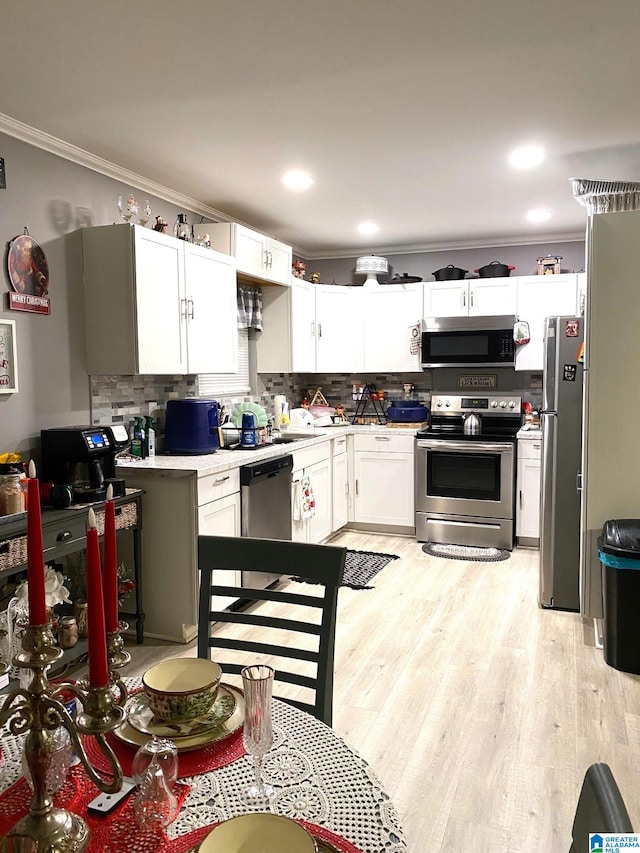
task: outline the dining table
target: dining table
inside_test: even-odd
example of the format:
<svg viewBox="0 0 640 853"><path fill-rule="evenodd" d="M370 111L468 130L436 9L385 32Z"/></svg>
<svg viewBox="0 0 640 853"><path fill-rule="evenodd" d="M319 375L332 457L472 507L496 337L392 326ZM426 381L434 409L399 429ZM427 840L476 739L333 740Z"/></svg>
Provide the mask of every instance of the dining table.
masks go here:
<svg viewBox="0 0 640 853"><path fill-rule="evenodd" d="M179 810L171 823L163 830L142 828L135 823L135 789L111 814L96 816L86 811L86 805L98 792L80 763L72 766L61 789L54 796L54 803L84 817L92 833L87 853L192 853L217 823L251 811L267 811L299 821L314 835L320 853L406 853L407 848L397 810L371 766L331 728L309 714L280 699L272 699L274 744L263 760L263 779L276 791L266 804L247 799L246 792L255 777L251 758L244 750L241 724L222 739L198 749L179 752L178 780L174 788ZM0 788L0 837L27 809L31 792L22 773L21 762L23 735L13 735L6 726L1 733ZM138 746L109 735L126 777L131 773L131 762ZM87 755L94 767L106 774L108 767L93 737L82 738ZM125 683L130 696L141 689L141 679L126 678Z"/></svg>

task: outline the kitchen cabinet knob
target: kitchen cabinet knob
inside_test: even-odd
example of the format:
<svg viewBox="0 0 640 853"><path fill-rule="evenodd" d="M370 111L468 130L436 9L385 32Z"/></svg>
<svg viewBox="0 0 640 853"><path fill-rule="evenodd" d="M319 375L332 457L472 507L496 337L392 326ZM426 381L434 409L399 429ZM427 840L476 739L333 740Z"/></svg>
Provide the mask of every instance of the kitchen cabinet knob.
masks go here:
<svg viewBox="0 0 640 853"><path fill-rule="evenodd" d="M461 295L462 297L462 306L463 308L466 307L466 292L464 291L463 290Z"/></svg>
<svg viewBox="0 0 640 853"><path fill-rule="evenodd" d="M390 441L390 437L388 436L375 436L375 440L378 441Z"/></svg>
<svg viewBox="0 0 640 853"><path fill-rule="evenodd" d="M229 476L225 476L217 479L214 481L214 485L217 485L222 483L230 479L230 477Z"/></svg>
<svg viewBox="0 0 640 853"><path fill-rule="evenodd" d="M523 505L522 491L521 489L519 492L519 504L521 510Z"/></svg>
<svg viewBox="0 0 640 853"><path fill-rule="evenodd" d="M189 318L194 320L194 302L192 298L188 299L188 302L190 306Z"/></svg>
<svg viewBox="0 0 640 853"><path fill-rule="evenodd" d="M321 323L318 323L318 336L319 338L322 337L322 330Z"/></svg>
<svg viewBox="0 0 640 853"><path fill-rule="evenodd" d="M474 305L474 293L471 289L470 294L470 307L473 307Z"/></svg>
<svg viewBox="0 0 640 853"><path fill-rule="evenodd" d="M356 478L355 485L355 494L358 495L359 493L359 486L358 481Z"/></svg>
<svg viewBox="0 0 640 853"><path fill-rule="evenodd" d="M56 541L61 542L67 541L71 539L72 537L72 532L67 530L59 533L56 538Z"/></svg>

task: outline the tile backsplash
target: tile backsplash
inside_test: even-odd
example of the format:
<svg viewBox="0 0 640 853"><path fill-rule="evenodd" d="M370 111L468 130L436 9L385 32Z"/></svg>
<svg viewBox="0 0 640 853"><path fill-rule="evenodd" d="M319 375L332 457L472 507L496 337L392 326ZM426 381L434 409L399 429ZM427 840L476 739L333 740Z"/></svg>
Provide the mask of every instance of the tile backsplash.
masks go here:
<svg viewBox="0 0 640 853"><path fill-rule="evenodd" d="M254 378L255 388L253 393L241 396L215 395L216 400L229 411L238 403L249 400L260 403L270 416L273 411L273 399L276 394L285 394L292 407L299 406L304 396L320 387L330 406L345 405L347 417L354 412L356 404L352 397L353 385L372 384L385 392L386 399L402 398L404 383L415 385L415 397L428 405L433 391L455 391L458 370L444 369L417 373L393 374L259 374ZM200 396L198 376L103 376L91 376L91 416L93 425L130 424L134 416L152 414L158 434L163 435L166 403L170 399ZM517 373L512 370L497 369L497 393L501 391L519 394L536 408L542 404L541 375L533 373Z"/></svg>

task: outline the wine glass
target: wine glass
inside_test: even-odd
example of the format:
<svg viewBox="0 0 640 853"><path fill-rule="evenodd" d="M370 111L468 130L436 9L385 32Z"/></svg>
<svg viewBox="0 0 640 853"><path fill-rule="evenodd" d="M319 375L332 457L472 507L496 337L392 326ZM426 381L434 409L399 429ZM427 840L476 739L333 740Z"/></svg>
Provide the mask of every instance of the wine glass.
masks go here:
<svg viewBox="0 0 640 853"><path fill-rule="evenodd" d="M118 195L116 204L121 217L127 223L136 218L139 212L139 205L132 194L130 195L125 206L122 195Z"/></svg>
<svg viewBox="0 0 640 853"><path fill-rule="evenodd" d="M138 217L138 225L145 226L148 222L151 216L151 209L149 201L147 200L144 207L140 213Z"/></svg>
<svg viewBox="0 0 640 853"><path fill-rule="evenodd" d="M242 669L241 673L243 681L245 704L245 718L243 730L243 741L246 752L252 756L255 778L255 783L249 786L244 794L249 802L269 800L275 793L274 788L262 780L262 765L265 754L270 750L273 743L272 714L272 689L275 671L267 665L252 665Z"/></svg>
<svg viewBox="0 0 640 853"><path fill-rule="evenodd" d="M178 752L175 743L167 738L161 738L154 735L151 739L141 746L136 753L132 762L131 774L136 784L142 786L146 774L153 761L159 766L170 789L175 785L178 773Z"/></svg>
<svg viewBox="0 0 640 853"><path fill-rule="evenodd" d="M147 830L159 827L165 827L172 822L176 814L177 808L177 800L159 762L159 753L154 753L139 784L139 789L136 795L133 806L136 825Z"/></svg>

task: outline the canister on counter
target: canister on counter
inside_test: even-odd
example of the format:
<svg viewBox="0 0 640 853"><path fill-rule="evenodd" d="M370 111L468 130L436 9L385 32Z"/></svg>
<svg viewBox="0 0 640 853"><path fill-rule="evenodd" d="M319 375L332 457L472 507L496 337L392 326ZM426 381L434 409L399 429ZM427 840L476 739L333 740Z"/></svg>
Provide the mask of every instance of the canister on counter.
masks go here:
<svg viewBox="0 0 640 853"><path fill-rule="evenodd" d="M58 629L58 643L61 649L65 649L72 648L77 644L79 636L78 631L78 625L75 616L65 616L60 619Z"/></svg>

